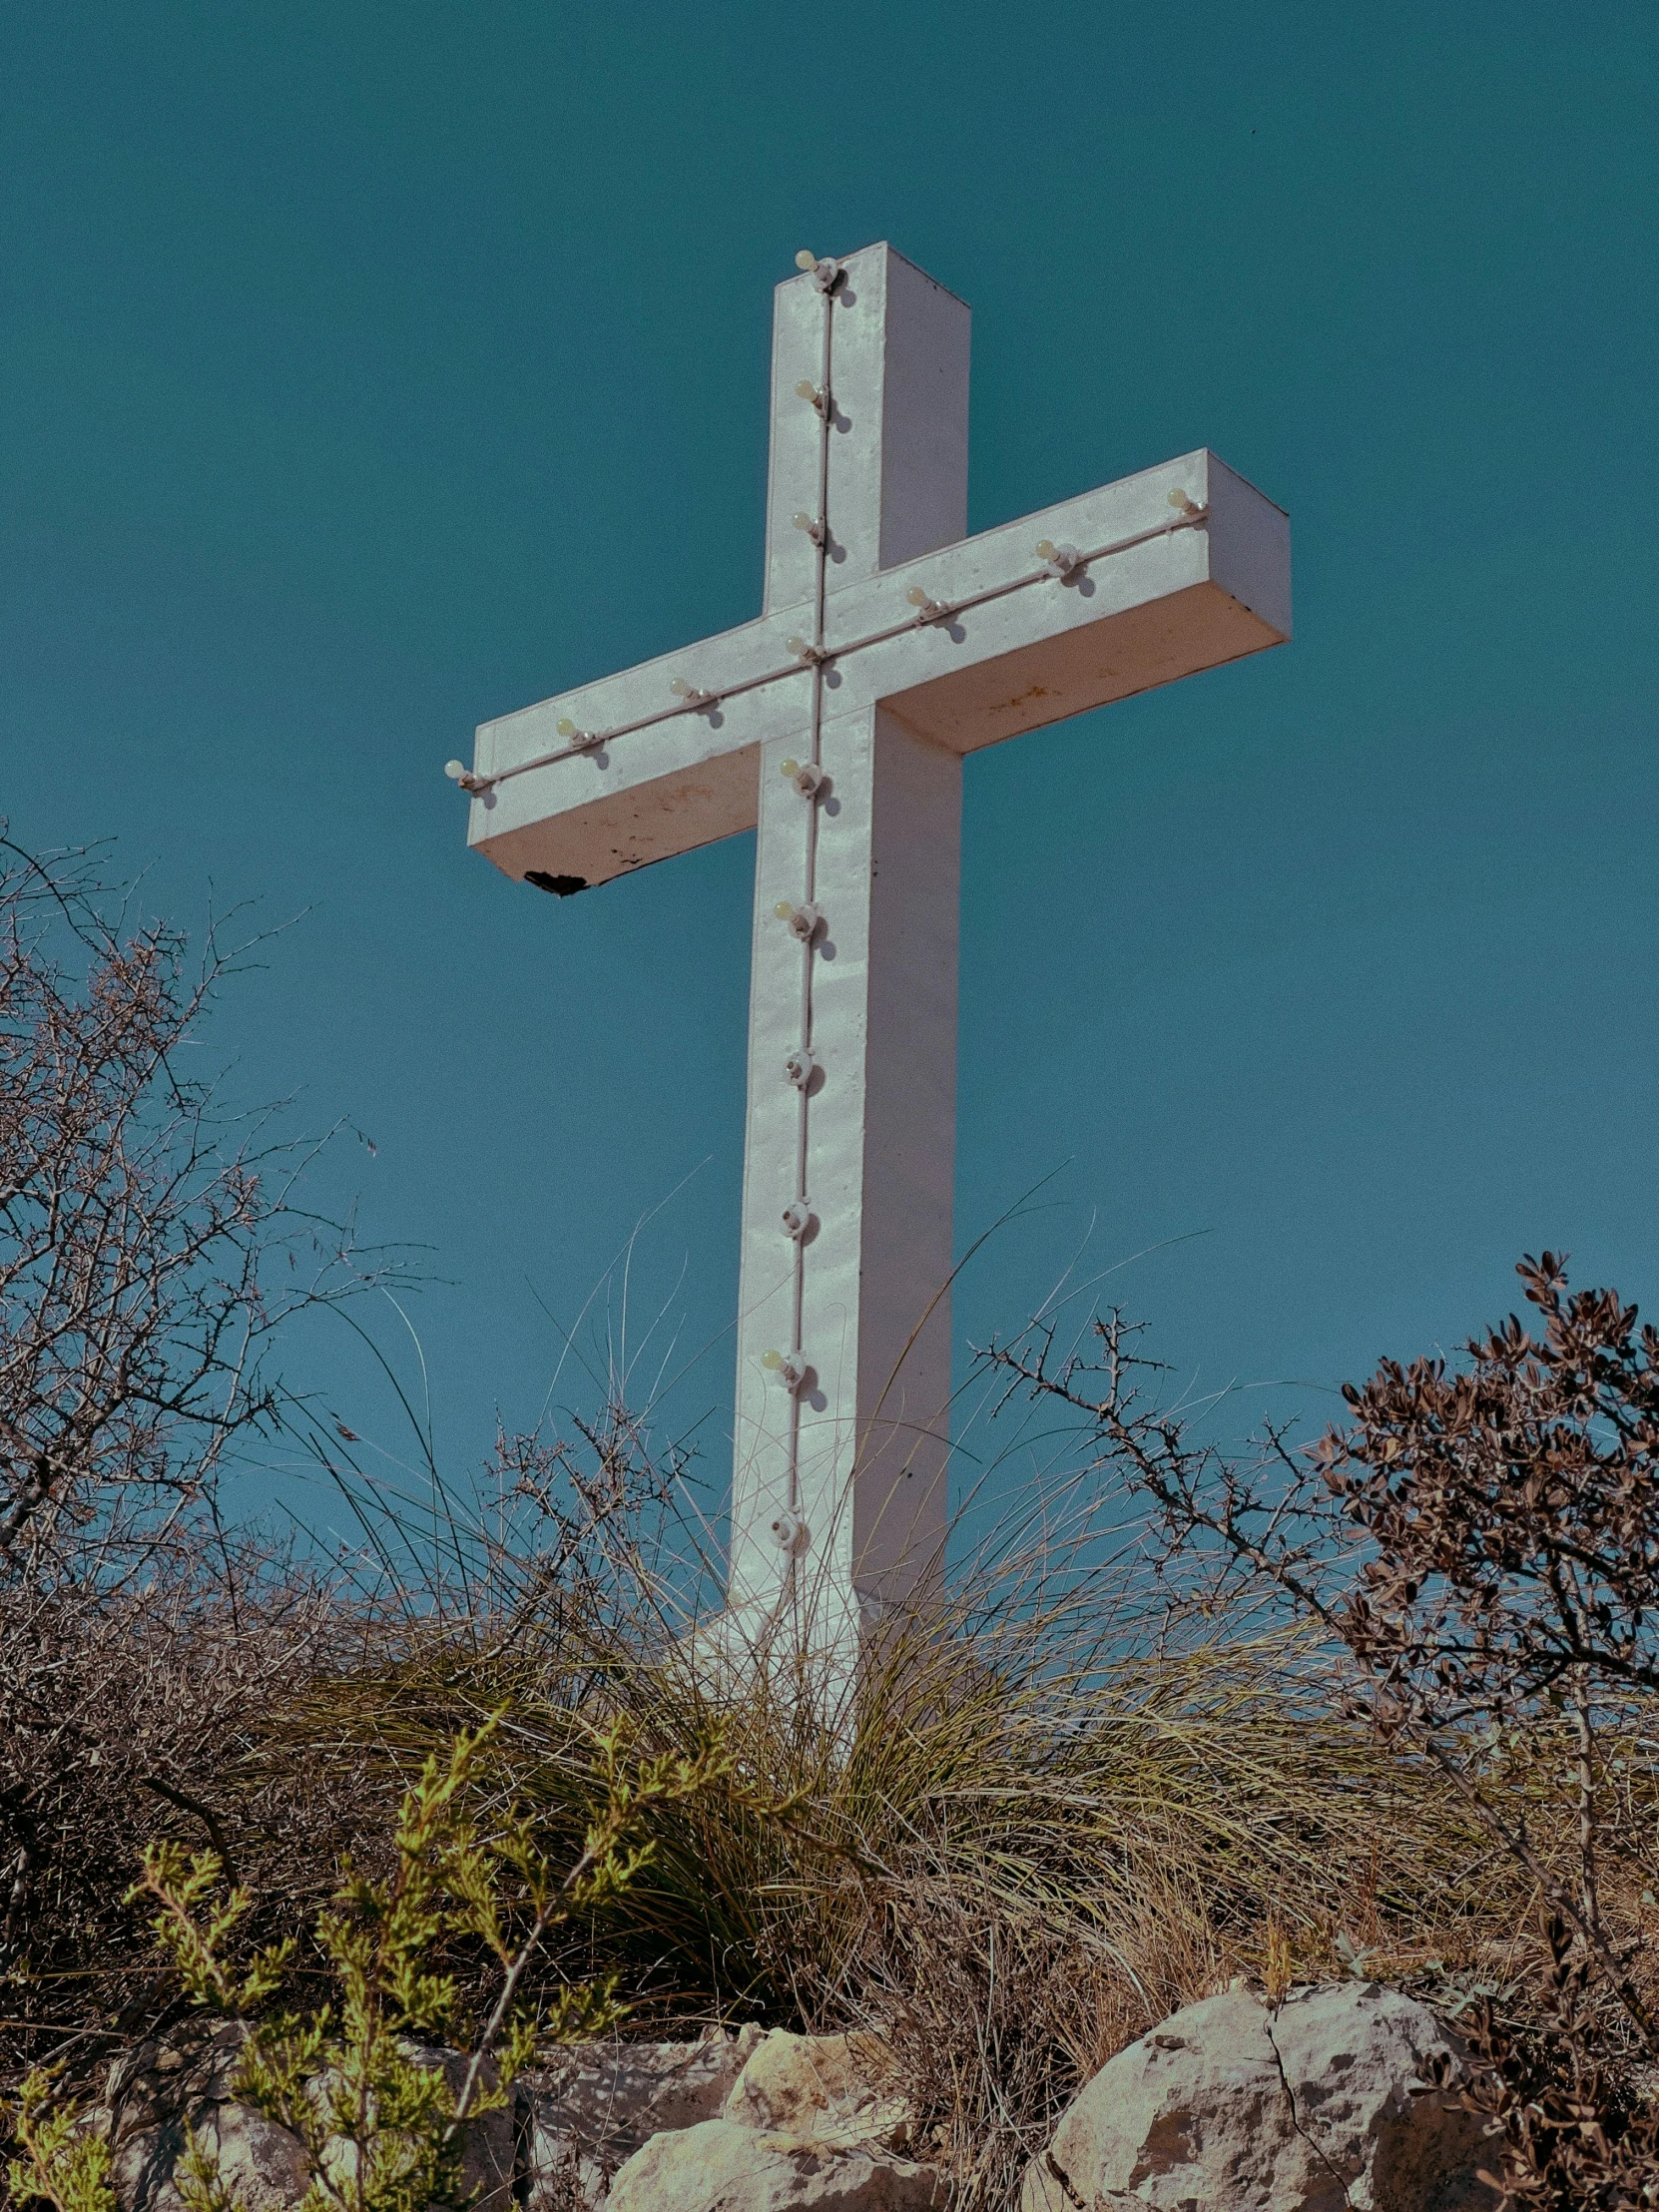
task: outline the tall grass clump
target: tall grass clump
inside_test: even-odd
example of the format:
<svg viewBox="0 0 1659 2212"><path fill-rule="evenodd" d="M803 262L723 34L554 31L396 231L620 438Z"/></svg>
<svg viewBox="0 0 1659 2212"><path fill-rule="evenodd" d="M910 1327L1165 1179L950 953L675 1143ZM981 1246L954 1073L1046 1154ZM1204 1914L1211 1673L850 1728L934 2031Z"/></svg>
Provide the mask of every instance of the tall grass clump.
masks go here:
<svg viewBox="0 0 1659 2212"><path fill-rule="evenodd" d="M1022 1519L983 1533L926 1614L893 1622L868 1641L858 1664L762 1637L735 1656L685 1595L694 1585L641 1427L618 1410L563 1448L562 1491L548 1459L509 1485L520 1511L451 1517L447 1571L434 1567L421 1615L382 1662L319 1675L269 1714L250 1771L324 1758L388 1791L445 1736L505 1709L477 1784L484 1807L516 1805L554 1861L577 1845L601 1794L590 1751L595 1719L621 1719L641 1748L665 1756L720 1729L744 1794L707 1792L650 1813L651 1860L614 1909L591 1914L548 1953L548 1972L612 1975L630 1997L632 2030L660 2034L752 2019L820 2030L871 2027L887 2038L918 2099L922 2137L972 2203L998 2204L1071 2095L1113 2051L1183 2003L1261 1972L1275 1946L1308 1978L1364 1969L1435 1988L1476 1973L1525 1919L1525 1886L1425 1763L1347 1713L1322 1641L1286 1617L1178 1618L1116 1490L1052 1485ZM387 1551L400 1501L356 1492ZM587 1500L583 1538L545 1512L554 1494Z"/></svg>

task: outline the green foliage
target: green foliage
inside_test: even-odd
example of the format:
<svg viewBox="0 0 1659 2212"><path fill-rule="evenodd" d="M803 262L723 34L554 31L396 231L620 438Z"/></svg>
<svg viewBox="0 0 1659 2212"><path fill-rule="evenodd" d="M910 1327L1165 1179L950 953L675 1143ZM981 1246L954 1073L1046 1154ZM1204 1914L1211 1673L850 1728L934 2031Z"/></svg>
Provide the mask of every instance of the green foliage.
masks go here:
<svg viewBox="0 0 1659 2212"><path fill-rule="evenodd" d="M193 2004L233 2017L243 2017L275 1993L293 1949L292 1937L262 1951L239 1981L234 1979L223 1961L223 1951L253 1907L249 1891L235 1887L201 1924L196 1916L219 1884L223 1870L219 1857L211 1852L188 1855L175 1843L161 1843L147 1848L141 1880L128 1895L128 1903L145 1894L156 1898L163 1908L151 1925Z"/></svg>
<svg viewBox="0 0 1659 2212"><path fill-rule="evenodd" d="M392 1870L376 1879L347 1864L331 1907L316 1920L315 1940L337 1993L308 2016L290 2010L251 2019L234 2094L302 2140L312 2167L302 2212L417 2212L469 2202L463 2171L466 2127L508 2103L513 2080L541 2041L578 2039L609 2029L625 2014L612 1977L559 1985L538 2015L518 2003L525 1970L552 1929L623 1895L654 1855L642 1825L653 1812L730 1782L731 1760L716 1734L688 1752L636 1757L623 1720L594 1733L595 1764L606 1785L575 1861L561 1872L538 1846L531 1823L513 1807L486 1837L468 1811L485 1760L498 1744L503 1715L497 1711L475 1733L458 1735L444 1759L433 1752L403 1799L392 1841ZM159 1903L153 1926L194 2004L244 2018L274 1995L291 1953L290 1942L263 1950L239 1977L224 1950L250 1908L243 1891L211 1904L219 1863L165 1846L151 1849L135 1892ZM481 1945L495 1963L499 1986L489 2014L463 2034L461 1986L445 1959L466 1944ZM210 2155L193 2140L179 2185L192 2212L236 2212ZM424 2044L466 2042L462 2063L442 2065ZM55 2199L60 2212L105 2212L90 2199Z"/></svg>
<svg viewBox="0 0 1659 2212"><path fill-rule="evenodd" d="M110 2178L110 2150L105 2140L82 2127L75 2103L53 2099L51 2074L36 2068L24 2080L17 2109L11 2114L12 2130L22 2156L9 2162L8 2181L11 2197L17 2204L42 2203L55 2207L57 2212L114 2212L115 2200Z"/></svg>

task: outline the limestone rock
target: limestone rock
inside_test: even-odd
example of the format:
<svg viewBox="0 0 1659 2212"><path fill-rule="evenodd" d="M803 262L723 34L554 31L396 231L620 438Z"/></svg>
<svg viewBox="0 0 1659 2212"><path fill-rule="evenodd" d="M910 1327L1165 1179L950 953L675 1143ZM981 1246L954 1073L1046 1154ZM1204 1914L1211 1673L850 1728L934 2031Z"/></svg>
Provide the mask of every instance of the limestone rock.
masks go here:
<svg viewBox="0 0 1659 2212"><path fill-rule="evenodd" d="M1478 2119L1459 2110L1454 2094L1412 2089L1431 2054L1461 2049L1425 2006L1380 1985L1351 1983L1293 1993L1276 2011L1241 1990L1187 2007L1111 2059L1069 2107L1048 2149L1027 2169L1020 2212L1096 2212L1097 2207L1142 2205L1160 2212L1487 2212L1495 2197L1476 2175L1491 2159Z"/></svg>
<svg viewBox="0 0 1659 2212"><path fill-rule="evenodd" d="M712 2119L678 2132L657 2134L620 2168L611 2186L608 2212L931 2212L945 2203L945 2183L940 2173L879 2148L762 2130L728 2119Z"/></svg>
<svg viewBox="0 0 1659 2212"><path fill-rule="evenodd" d="M119 2212L184 2212L175 2176L190 2127L218 2157L222 2178L250 2212L286 2212L303 2196L309 2176L308 2158L297 2136L231 2098L230 2085L241 2059L246 2032L239 2022L192 2022L169 2035L138 2044L113 2067L107 2093L113 2181Z"/></svg>
<svg viewBox="0 0 1659 2212"><path fill-rule="evenodd" d="M239 2022L194 2021L171 2036L140 2043L113 2068L108 2091L107 2131L112 2150L112 2175L119 2212L185 2212L177 2173L190 2129L219 2160L220 2178L248 2212L291 2212L306 2192L311 2167L299 2137L234 2098L231 2092L247 2032ZM514 2174L514 2122L510 2108L480 2115L467 2129L463 2148L462 2189L476 2192L476 2212L511 2212ZM433 2049L412 2052L419 2062L440 2065L457 2095L464 2081L467 2060L456 2052Z"/></svg>
<svg viewBox="0 0 1659 2212"><path fill-rule="evenodd" d="M736 2036L716 2035L697 2042L596 2042L570 2048L553 2064L520 2076L519 2093L527 2120L528 2212L567 2212L603 2204L613 2173L656 2133L683 2129L718 2115L761 2035L751 2026Z"/></svg>
<svg viewBox="0 0 1659 2212"><path fill-rule="evenodd" d="M746 2063L724 2107L723 2117L763 2130L832 2141L878 2145L891 2150L906 2147L913 2130L913 2109L892 2083L890 2062L879 2039L869 2034L799 2035L777 2028L765 2036Z"/></svg>

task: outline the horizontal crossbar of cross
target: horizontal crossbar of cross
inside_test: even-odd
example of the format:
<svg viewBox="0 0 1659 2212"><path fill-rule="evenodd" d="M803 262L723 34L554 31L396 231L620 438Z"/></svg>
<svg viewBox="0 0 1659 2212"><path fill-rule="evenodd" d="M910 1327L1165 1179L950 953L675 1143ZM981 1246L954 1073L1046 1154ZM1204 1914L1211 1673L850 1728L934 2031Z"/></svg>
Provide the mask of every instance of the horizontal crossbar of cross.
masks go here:
<svg viewBox="0 0 1659 2212"><path fill-rule="evenodd" d="M1073 582L1098 563L1158 539L1208 524L1209 509L1174 491L1168 497L1182 509L1172 520L1084 551L1057 545L1029 572L952 601L933 602L918 584L906 595L917 607L915 614L880 629L821 649L803 645L786 664L706 692L687 686L677 704L604 730L570 733L564 745L485 775L464 771L454 779L467 792L480 795L517 776L593 751L620 738L684 715L707 712L737 697L786 680L817 662L833 664L901 636L946 622L1007 595L1048 581Z"/></svg>
<svg viewBox="0 0 1659 2212"><path fill-rule="evenodd" d="M570 866L573 889L753 825L753 781L738 772L738 759L763 736L808 724L813 667L824 668L828 717L881 701L920 733L962 753L1256 650L1289 635L1287 528L1281 511L1203 449L828 592L823 648L813 646L815 608L807 601L481 727L473 769L450 768L474 799L468 837L511 876ZM642 806L598 837L572 820L626 808L632 794ZM1196 593L1202 600L1148 641L1160 605ZM586 760L600 771L596 780L570 785L571 764ZM1031 595L1051 592L1030 615L1019 612ZM1115 630L1133 641L1126 652L1112 647Z"/></svg>

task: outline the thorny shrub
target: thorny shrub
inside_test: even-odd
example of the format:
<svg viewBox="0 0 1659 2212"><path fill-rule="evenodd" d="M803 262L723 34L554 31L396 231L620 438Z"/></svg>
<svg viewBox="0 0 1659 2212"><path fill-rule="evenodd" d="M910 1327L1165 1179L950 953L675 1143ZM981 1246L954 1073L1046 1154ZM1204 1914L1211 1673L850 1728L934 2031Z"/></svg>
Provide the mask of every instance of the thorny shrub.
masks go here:
<svg viewBox="0 0 1659 2212"><path fill-rule="evenodd" d="M307 1209L299 1181L316 1148L281 1142L269 1115L242 1116L191 1070L215 996L253 952L212 930L195 962L180 932L134 916L130 901L99 882L87 853L32 858L0 835L0 2063L140 2014L154 1977L125 1980L133 1944L119 1903L136 1847L159 1812L224 1846L219 1775L276 1682L345 1656L351 1629L311 1571L274 1558L221 1526L215 1488L229 1450L275 1431L290 1406L270 1357L280 1329L297 1314L348 1299L366 1280L347 1228Z"/></svg>
<svg viewBox="0 0 1659 2212"><path fill-rule="evenodd" d="M305 1209L296 1181L314 1150L278 1141L266 1114L242 1118L186 1067L215 994L247 957L213 930L194 969L183 936L165 925L131 920L122 902L92 878L85 854L36 861L0 836L0 1570L31 1571L68 1539L101 1543L116 1563L183 1502L203 1497L234 1438L277 1423L283 1394L264 1356L293 1313L348 1296L361 1286L346 1229Z"/></svg>
<svg viewBox="0 0 1659 2212"><path fill-rule="evenodd" d="M1474 2100L1500 2131L1505 2202L1543 2207L1647 2205L1659 2197L1652 2081L1659 2062L1659 1966L1653 1943L1659 1780L1652 1729L1659 1660L1659 1335L1610 1289L1570 1293L1562 1262L1548 1252L1519 1264L1526 1298L1543 1319L1536 1336L1514 1317L1466 1346L1467 1367L1452 1375L1440 1359L1382 1363L1369 1382L1344 1388L1352 1417L1301 1455L1273 1430L1259 1459L1243 1464L1196 1439L1184 1415L1163 1406L1132 1328L1114 1314L1097 1323L1093 1353L1056 1359L1050 1336L993 1349L989 1359L1011 1385L1067 1407L1085 1424L1096 1468L1125 1474L1159 1509L1171 1617L1287 1602L1344 1662L1340 1693L1382 1742L1432 1769L1534 1889L1535 1930L1517 1977L1473 1986L1467 2018L1490 2069Z"/></svg>

